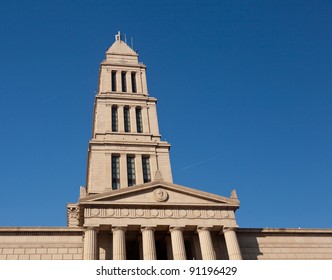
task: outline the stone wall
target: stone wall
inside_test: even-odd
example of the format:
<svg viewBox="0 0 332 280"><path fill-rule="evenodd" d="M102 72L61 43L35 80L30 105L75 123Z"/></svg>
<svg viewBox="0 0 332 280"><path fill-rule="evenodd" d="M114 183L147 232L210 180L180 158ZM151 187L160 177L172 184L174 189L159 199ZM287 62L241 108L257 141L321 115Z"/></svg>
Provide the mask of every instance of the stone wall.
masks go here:
<svg viewBox="0 0 332 280"><path fill-rule="evenodd" d="M312 260L316 259L321 260L325 259L332 260L332 229L249 229L242 228L237 230L237 235L239 242L243 259L252 260L282 260L287 259L308 260Z"/></svg>
<svg viewBox="0 0 332 280"><path fill-rule="evenodd" d="M83 260L83 235L82 230L77 229L59 228L24 228L21 227L17 228L0 228L0 260Z"/></svg>

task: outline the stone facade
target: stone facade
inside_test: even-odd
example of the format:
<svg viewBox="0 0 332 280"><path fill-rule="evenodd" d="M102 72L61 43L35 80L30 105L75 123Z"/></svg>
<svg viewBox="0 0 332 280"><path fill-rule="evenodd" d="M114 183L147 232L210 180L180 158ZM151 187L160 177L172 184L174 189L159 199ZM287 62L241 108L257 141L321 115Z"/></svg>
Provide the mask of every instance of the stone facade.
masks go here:
<svg viewBox="0 0 332 280"><path fill-rule="evenodd" d="M240 203L234 190L228 198L179 185L173 183L169 154L170 144L161 140L158 125L156 103L156 98L149 96L147 85L145 65L138 61L138 55L117 34L115 42L106 52L106 58L101 64L100 68L98 92L95 99L92 138L89 143L86 186L80 188L79 202L67 204L67 216L68 226L63 228L0 228L0 259L8 260L25 259L73 260L77 259L92 260L120 260L135 259L148 260L163 259L176 260L195 259L204 260L227 259L332 259L332 230L326 229L317 230L285 229L242 229L238 227L235 215Z"/></svg>
<svg viewBox="0 0 332 280"><path fill-rule="evenodd" d="M258 260L293 259L303 260L307 259L332 260L332 229L243 229L238 229L237 233L242 254L244 259Z"/></svg>
<svg viewBox="0 0 332 280"><path fill-rule="evenodd" d="M83 242L82 229L56 228L25 228L21 227L19 228L0 228L0 260L79 260L83 258Z"/></svg>

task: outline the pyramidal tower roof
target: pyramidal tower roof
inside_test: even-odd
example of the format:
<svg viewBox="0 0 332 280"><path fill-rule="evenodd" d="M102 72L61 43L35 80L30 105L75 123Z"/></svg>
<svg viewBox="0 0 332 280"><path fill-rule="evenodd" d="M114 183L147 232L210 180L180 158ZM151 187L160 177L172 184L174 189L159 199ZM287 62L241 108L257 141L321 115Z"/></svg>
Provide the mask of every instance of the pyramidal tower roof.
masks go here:
<svg viewBox="0 0 332 280"><path fill-rule="evenodd" d="M106 53L108 55L123 56L127 57L128 56L138 57L138 54L123 41L121 39L120 30L115 36L115 41L108 49Z"/></svg>

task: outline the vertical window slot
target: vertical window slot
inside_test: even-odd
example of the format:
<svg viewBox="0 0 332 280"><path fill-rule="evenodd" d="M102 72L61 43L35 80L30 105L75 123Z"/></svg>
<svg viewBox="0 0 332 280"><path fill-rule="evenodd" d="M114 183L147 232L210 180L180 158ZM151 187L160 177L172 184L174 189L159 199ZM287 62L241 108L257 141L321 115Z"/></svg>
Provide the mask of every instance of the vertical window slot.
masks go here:
<svg viewBox="0 0 332 280"><path fill-rule="evenodd" d="M131 78L132 88L132 92L135 93L137 92L136 81L136 72L131 72Z"/></svg>
<svg viewBox="0 0 332 280"><path fill-rule="evenodd" d="M142 109L140 107L136 107L136 119L137 131L138 133L142 133L143 131L142 115Z"/></svg>
<svg viewBox="0 0 332 280"><path fill-rule="evenodd" d="M116 91L117 90L116 87L117 86L116 81L116 71L112 71L111 74L111 81L112 91Z"/></svg>
<svg viewBox="0 0 332 280"><path fill-rule="evenodd" d="M149 161L149 157L142 157L142 163L143 175L143 179L144 183L150 182L151 180L150 165Z"/></svg>
<svg viewBox="0 0 332 280"><path fill-rule="evenodd" d="M117 106L112 106L112 130L113 132L117 132L118 130L118 110Z"/></svg>
<svg viewBox="0 0 332 280"><path fill-rule="evenodd" d="M133 156L127 156L127 172L128 182L128 186L132 186L136 184L135 166L135 157Z"/></svg>
<svg viewBox="0 0 332 280"><path fill-rule="evenodd" d="M121 78L122 88L122 92L127 92L126 77L126 72L121 72Z"/></svg>
<svg viewBox="0 0 332 280"><path fill-rule="evenodd" d="M125 106L124 109L124 126L125 132L129 132L131 131L130 126L130 108L127 106Z"/></svg>
<svg viewBox="0 0 332 280"><path fill-rule="evenodd" d="M118 155L113 155L112 158L112 189L115 190L120 188L120 163L119 161L120 159Z"/></svg>

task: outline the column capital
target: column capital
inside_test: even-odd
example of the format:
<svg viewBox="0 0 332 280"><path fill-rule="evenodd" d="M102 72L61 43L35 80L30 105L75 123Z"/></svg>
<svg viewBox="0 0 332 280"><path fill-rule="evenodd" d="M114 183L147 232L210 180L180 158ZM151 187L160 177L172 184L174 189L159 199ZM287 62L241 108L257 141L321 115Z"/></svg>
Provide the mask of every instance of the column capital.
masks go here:
<svg viewBox="0 0 332 280"><path fill-rule="evenodd" d="M223 230L223 233L230 231L232 231L236 232L237 231L237 227L223 227L222 232Z"/></svg>
<svg viewBox="0 0 332 280"><path fill-rule="evenodd" d="M140 231L142 232L148 230L155 231L156 229L156 227L154 226L141 226Z"/></svg>
<svg viewBox="0 0 332 280"><path fill-rule="evenodd" d="M116 227L112 227L111 231L112 229L112 232L118 231L122 231L126 232L127 228L125 227L118 226Z"/></svg>
<svg viewBox="0 0 332 280"><path fill-rule="evenodd" d="M176 231L180 231L183 232L185 228L186 227L176 226L170 226L169 231L170 232Z"/></svg>
<svg viewBox="0 0 332 280"><path fill-rule="evenodd" d="M97 234L99 231L99 227L90 226L85 228L84 227L84 232L91 230L94 230Z"/></svg>
<svg viewBox="0 0 332 280"><path fill-rule="evenodd" d="M212 229L212 227L208 227L200 226L202 227L198 226L196 230L197 232L198 233L202 231L209 231L209 233Z"/></svg>

